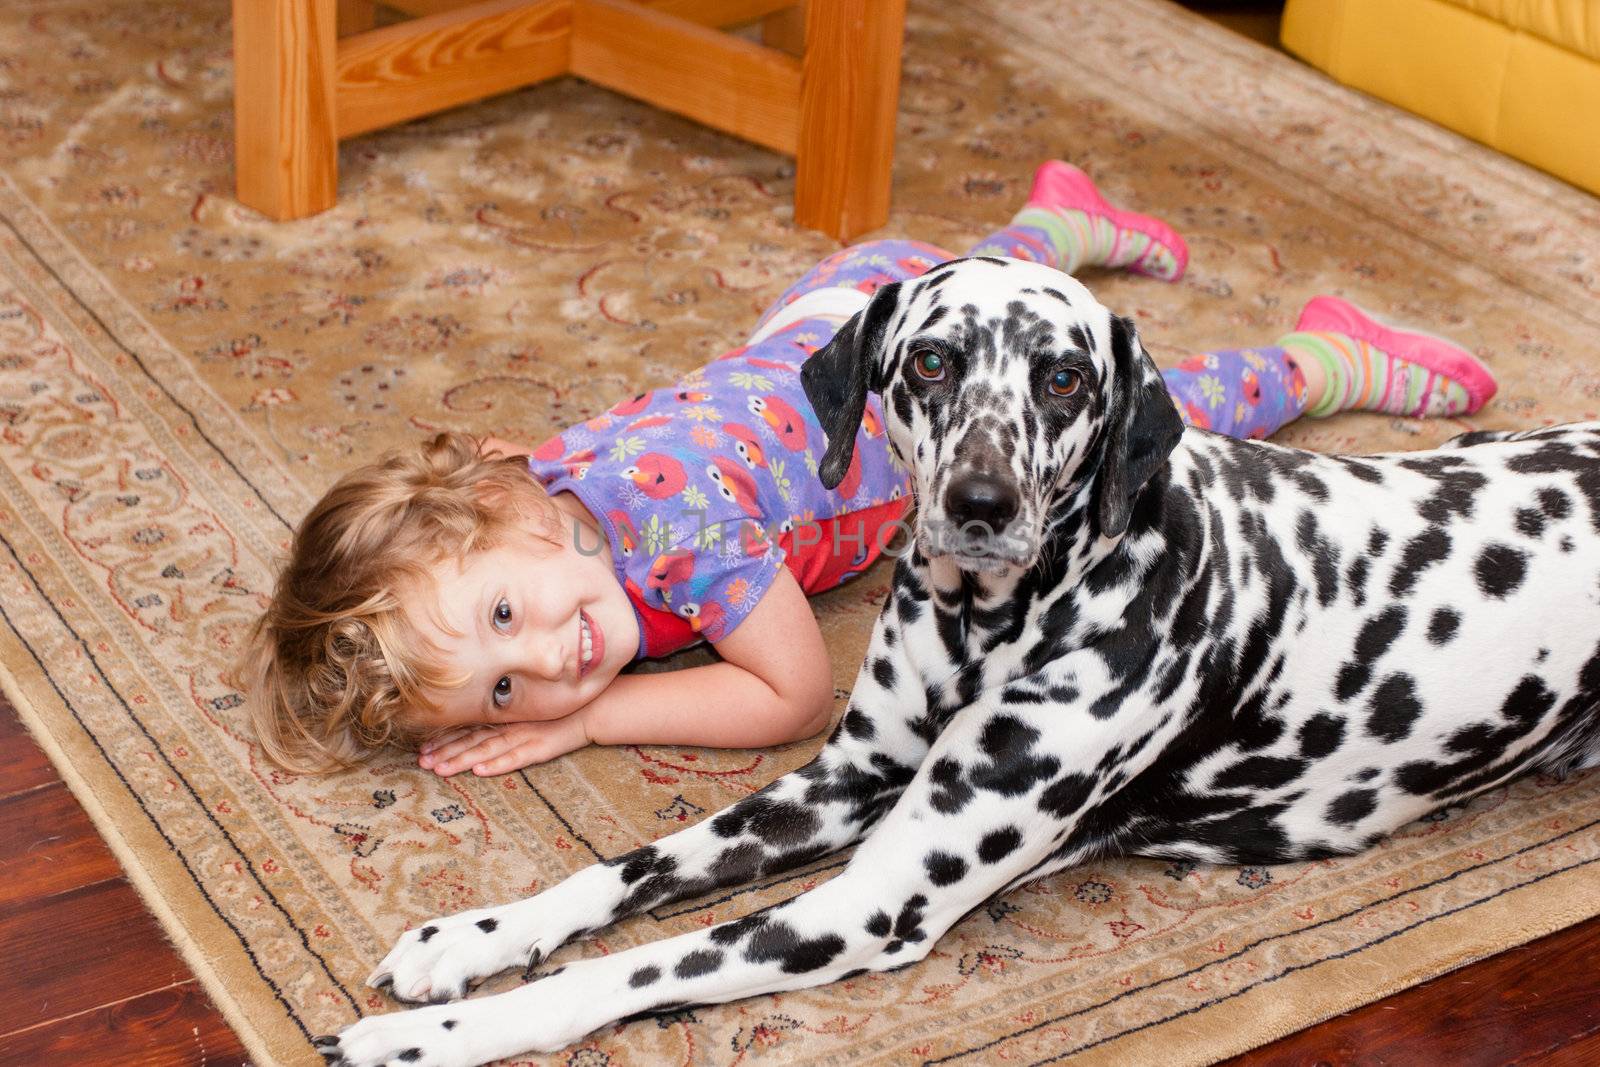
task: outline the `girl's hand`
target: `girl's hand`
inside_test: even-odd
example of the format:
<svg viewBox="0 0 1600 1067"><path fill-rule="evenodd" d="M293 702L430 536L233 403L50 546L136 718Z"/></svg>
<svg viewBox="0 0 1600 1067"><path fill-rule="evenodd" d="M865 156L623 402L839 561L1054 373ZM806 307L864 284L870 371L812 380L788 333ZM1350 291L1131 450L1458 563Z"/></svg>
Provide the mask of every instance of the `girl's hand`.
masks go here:
<svg viewBox="0 0 1600 1067"><path fill-rule="evenodd" d="M470 768L477 776L490 776L545 762L587 745L589 741L580 712L550 721L520 722L467 727L435 739L424 746L419 756L419 765L441 776L450 776Z"/></svg>

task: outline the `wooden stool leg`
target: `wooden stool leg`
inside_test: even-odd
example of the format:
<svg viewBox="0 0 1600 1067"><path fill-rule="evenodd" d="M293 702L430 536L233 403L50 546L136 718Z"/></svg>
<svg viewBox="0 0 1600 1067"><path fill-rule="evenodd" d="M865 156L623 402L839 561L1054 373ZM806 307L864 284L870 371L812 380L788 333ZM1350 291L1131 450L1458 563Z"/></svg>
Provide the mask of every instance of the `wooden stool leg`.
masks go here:
<svg viewBox="0 0 1600 1067"><path fill-rule="evenodd" d="M337 183L337 136L334 123L334 70L337 0L233 0L236 182L239 201L277 220L299 218L328 209L335 203Z"/></svg>
<svg viewBox="0 0 1600 1067"><path fill-rule="evenodd" d="M806 6L805 46L796 181L795 222L845 241L887 222L906 0L809 0Z"/></svg>

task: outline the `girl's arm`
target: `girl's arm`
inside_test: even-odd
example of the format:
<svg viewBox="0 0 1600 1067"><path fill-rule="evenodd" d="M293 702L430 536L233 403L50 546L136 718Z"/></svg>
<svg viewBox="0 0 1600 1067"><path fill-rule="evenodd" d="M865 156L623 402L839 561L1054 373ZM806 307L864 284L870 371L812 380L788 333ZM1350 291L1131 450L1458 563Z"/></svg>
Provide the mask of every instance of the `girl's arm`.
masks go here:
<svg viewBox="0 0 1600 1067"><path fill-rule="evenodd" d="M799 583L786 568L780 567L773 583L741 625L715 646L724 662L666 673L619 676L604 693L576 714L584 717L588 738L600 744L677 744L740 748L770 746L814 735L828 723L832 708L832 672L819 627Z"/></svg>
<svg viewBox="0 0 1600 1067"><path fill-rule="evenodd" d="M770 746L811 736L825 727L832 711L832 673L822 635L801 588L787 568L780 568L771 587L733 633L715 646L723 662L668 672L619 676L598 698L571 715L551 721L485 725L452 734L425 748L420 763L443 776L470 769L477 775L495 775L549 760L591 742L603 744L666 744L745 748Z"/></svg>

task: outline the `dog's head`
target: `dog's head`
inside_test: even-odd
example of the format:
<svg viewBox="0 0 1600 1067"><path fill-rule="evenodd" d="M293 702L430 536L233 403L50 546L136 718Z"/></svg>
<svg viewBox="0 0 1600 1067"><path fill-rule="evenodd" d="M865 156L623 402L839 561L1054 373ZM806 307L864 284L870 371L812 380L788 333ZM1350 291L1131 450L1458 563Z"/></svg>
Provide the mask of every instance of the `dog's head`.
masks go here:
<svg viewBox="0 0 1600 1067"><path fill-rule="evenodd" d="M1103 537L1122 534L1137 494L1175 447L1183 427L1158 371L1140 342L1132 322L1111 314L1074 278L1040 264L986 257L948 262L917 279L887 285L803 366L802 383L826 433L828 447L818 473L828 487L837 486L847 468L869 391L881 395L891 443L911 472L918 505L917 539L925 554L953 558L963 570L997 572L1035 563L1052 514L1091 484L1093 516Z"/></svg>

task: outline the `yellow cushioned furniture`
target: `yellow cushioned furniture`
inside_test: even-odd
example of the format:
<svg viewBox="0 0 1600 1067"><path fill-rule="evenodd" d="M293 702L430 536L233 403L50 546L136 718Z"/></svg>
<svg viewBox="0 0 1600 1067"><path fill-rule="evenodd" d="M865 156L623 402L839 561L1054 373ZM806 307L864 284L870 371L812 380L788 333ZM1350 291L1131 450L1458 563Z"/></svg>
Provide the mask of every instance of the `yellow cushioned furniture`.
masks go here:
<svg viewBox="0 0 1600 1067"><path fill-rule="evenodd" d="M1282 24L1282 43L1291 52L1339 80L1448 127L1596 193L1600 193L1600 0L1288 0Z"/></svg>

